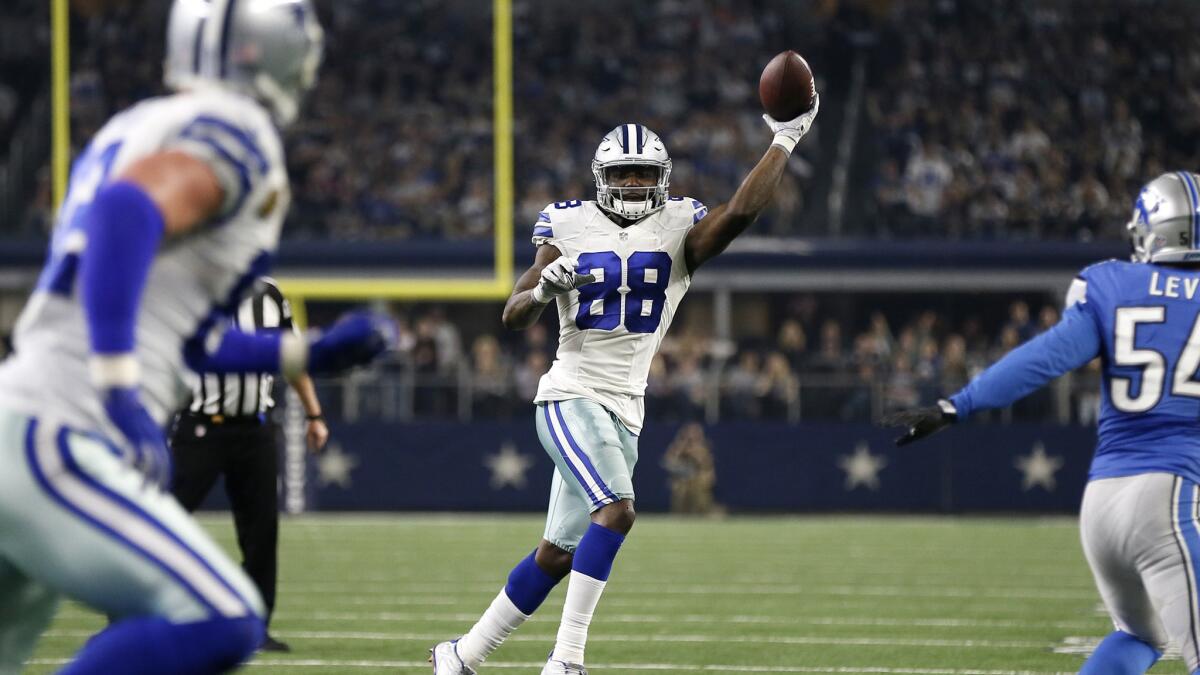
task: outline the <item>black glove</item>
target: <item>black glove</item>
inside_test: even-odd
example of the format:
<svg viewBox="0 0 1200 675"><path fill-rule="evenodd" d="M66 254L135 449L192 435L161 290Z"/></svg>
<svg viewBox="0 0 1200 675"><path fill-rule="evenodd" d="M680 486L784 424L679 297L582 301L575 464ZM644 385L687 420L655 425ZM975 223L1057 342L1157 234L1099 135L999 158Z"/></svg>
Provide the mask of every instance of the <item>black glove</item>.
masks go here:
<svg viewBox="0 0 1200 675"><path fill-rule="evenodd" d="M958 417L954 406L950 401L942 399L934 406L898 411L885 416L882 420L882 425L886 427L898 427L907 429L904 435L898 437L894 440L897 446L903 446L931 435L956 422Z"/></svg>

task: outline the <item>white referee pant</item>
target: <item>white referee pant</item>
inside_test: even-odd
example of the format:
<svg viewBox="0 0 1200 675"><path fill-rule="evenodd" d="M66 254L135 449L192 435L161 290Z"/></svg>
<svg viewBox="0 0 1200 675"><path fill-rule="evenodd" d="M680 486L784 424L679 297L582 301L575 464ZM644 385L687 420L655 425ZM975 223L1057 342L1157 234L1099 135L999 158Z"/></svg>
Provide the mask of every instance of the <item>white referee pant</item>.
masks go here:
<svg viewBox="0 0 1200 675"><path fill-rule="evenodd" d="M1200 529L1197 524L1199 487L1193 481L1167 473L1150 473L1090 481L1083 496L1080 525L1084 551L1105 605L1117 629L1129 633L1163 652L1169 642L1179 646L1190 672L1200 667L1200 602L1197 595L1197 580L1200 561Z"/></svg>
<svg viewBox="0 0 1200 675"><path fill-rule="evenodd" d="M144 477L126 462L115 447L98 436L73 431L46 417L34 418L0 409L0 674L17 673L53 615L60 595L77 599L117 619L130 616L160 616L178 624L220 617L263 616L262 600L251 581L168 493L147 486Z"/></svg>

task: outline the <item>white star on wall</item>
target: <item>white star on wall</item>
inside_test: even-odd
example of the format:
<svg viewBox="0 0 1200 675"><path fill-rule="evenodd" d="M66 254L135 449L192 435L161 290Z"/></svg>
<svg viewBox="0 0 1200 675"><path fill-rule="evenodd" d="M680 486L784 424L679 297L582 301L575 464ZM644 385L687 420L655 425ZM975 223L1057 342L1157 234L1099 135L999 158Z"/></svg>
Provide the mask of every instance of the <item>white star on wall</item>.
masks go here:
<svg viewBox="0 0 1200 675"><path fill-rule="evenodd" d="M534 464L534 460L528 456L517 451L515 444L510 441L504 443L497 454L487 455L482 462L493 472L489 483L495 491L509 485L518 490L522 489L527 485L526 473Z"/></svg>
<svg viewBox="0 0 1200 675"><path fill-rule="evenodd" d="M852 455L839 455L838 466L847 473L844 486L848 492L861 484L871 490L877 490L880 485L878 474L887 464L886 458L881 455L872 455L868 444L864 441L860 441Z"/></svg>
<svg viewBox="0 0 1200 675"><path fill-rule="evenodd" d="M329 444L317 460L318 481L321 486L335 484L344 489L348 489L352 485L351 472L358 466L359 462L354 456L344 453L340 445L335 442Z"/></svg>
<svg viewBox="0 0 1200 675"><path fill-rule="evenodd" d="M1040 486L1048 492L1054 491L1056 486L1055 472L1063 466L1063 460L1061 456L1047 456L1044 445L1041 441L1037 441L1033 446L1031 453L1026 456L1018 456L1014 463L1015 467L1023 473L1022 482L1022 491L1029 491L1035 486Z"/></svg>

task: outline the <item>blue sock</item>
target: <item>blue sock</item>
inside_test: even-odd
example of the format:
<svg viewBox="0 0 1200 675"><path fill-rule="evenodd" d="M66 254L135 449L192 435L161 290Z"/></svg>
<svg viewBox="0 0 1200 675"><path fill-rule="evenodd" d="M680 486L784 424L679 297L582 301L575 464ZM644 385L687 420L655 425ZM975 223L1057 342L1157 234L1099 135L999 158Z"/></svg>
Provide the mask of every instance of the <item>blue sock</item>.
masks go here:
<svg viewBox="0 0 1200 675"><path fill-rule="evenodd" d="M176 675L208 675L227 671L239 664L259 647L265 634L264 624L259 617L225 618L213 619L191 623L176 624L159 617L135 617L114 623L88 641L70 664L60 671L60 675L110 675L117 672L126 675L154 675L165 673Z"/></svg>
<svg viewBox="0 0 1200 675"><path fill-rule="evenodd" d="M1113 631L1102 641L1080 670L1078 675L1142 675L1163 655L1150 645L1127 633L1120 631Z"/></svg>
<svg viewBox="0 0 1200 675"><path fill-rule="evenodd" d="M559 580L550 576L537 565L535 559L536 550L518 563L511 572L504 590L506 595L519 610L526 615L532 615L542 603Z"/></svg>
<svg viewBox="0 0 1200 675"><path fill-rule="evenodd" d="M600 581L607 581L615 558L625 538L623 535L595 523L591 523L581 540L573 557L572 569Z"/></svg>

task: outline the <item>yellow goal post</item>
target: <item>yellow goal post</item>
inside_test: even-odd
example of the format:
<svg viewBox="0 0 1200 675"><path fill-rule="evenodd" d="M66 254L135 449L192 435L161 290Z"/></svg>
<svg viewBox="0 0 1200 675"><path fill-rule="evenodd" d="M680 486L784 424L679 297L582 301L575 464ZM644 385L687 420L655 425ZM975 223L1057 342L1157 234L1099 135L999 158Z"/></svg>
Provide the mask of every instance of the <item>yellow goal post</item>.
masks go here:
<svg viewBox="0 0 1200 675"><path fill-rule="evenodd" d="M397 275L388 277L304 276L280 275L278 281L291 302L298 324L306 324L306 301L311 300L333 300L478 301L503 299L510 293L513 282L513 207L514 201L512 0L493 0L493 129L494 185L493 268L491 278L422 277ZM51 0L52 52L52 182L55 204L59 204L66 190L70 153L69 122L69 0Z"/></svg>

